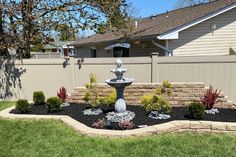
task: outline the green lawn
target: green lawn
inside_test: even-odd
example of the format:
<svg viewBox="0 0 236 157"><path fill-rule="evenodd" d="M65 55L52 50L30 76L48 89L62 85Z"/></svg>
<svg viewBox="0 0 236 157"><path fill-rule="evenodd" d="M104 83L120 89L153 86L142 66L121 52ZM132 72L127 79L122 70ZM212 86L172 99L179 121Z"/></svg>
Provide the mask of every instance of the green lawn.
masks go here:
<svg viewBox="0 0 236 157"><path fill-rule="evenodd" d="M16 104L15 103L14 101L0 101L0 111Z"/></svg>
<svg viewBox="0 0 236 157"><path fill-rule="evenodd" d="M121 157L128 156L140 157L138 156L147 157L157 156L166 157L166 156L175 157L193 156L200 157L198 156L208 157L212 156L217 157L232 157L236 155L236 135L225 135L193 134L189 133L179 134L165 134L158 136L154 136L142 138L115 139L101 138L94 138L81 135L72 129L67 127L61 122L53 120L42 120L38 121L32 120L14 120L0 119L0 157L32 157L36 156L49 157L56 157L54 156L63 157L72 156L79 157L89 157L98 156L105 157L109 156L114 157L119 156Z"/></svg>

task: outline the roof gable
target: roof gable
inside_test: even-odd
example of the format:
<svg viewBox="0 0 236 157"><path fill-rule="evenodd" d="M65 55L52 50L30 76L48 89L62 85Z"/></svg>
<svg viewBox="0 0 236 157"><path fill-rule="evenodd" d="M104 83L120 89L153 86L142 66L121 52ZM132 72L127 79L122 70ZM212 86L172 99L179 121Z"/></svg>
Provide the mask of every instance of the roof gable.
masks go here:
<svg viewBox="0 0 236 157"><path fill-rule="evenodd" d="M166 39L178 39L179 35L179 31L180 32L191 27L208 20L219 15L235 8L236 8L236 3L235 3L231 5L216 11L209 14L205 16L198 19L194 20L191 22L183 25L179 27L177 27L173 29L158 36L157 38L161 40Z"/></svg>

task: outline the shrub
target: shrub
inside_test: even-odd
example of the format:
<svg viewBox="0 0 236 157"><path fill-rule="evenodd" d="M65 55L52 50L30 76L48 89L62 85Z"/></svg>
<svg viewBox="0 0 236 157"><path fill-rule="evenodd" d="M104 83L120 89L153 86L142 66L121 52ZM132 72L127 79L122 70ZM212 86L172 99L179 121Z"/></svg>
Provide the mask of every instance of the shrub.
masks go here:
<svg viewBox="0 0 236 157"><path fill-rule="evenodd" d="M200 102L195 102L191 103L188 107L188 109L190 114L190 118L197 119L202 119L203 114L204 116L205 106Z"/></svg>
<svg viewBox="0 0 236 157"><path fill-rule="evenodd" d="M166 80L162 82L164 83L156 89L155 92L156 95L163 95L170 96L173 92L173 88L170 82Z"/></svg>
<svg viewBox="0 0 236 157"><path fill-rule="evenodd" d="M29 104L27 100L23 99L19 99L16 103L15 108L17 112L18 113L22 113L22 114L30 112L29 111Z"/></svg>
<svg viewBox="0 0 236 157"><path fill-rule="evenodd" d="M160 95L152 95L154 96L148 95L146 95L141 98L141 107L146 110L149 111L155 111L153 110L159 111L165 113L167 113L171 111L171 107L169 102L166 100L164 96Z"/></svg>
<svg viewBox="0 0 236 157"><path fill-rule="evenodd" d="M65 87L62 86L59 90L59 92L57 92L57 95L62 101L63 102L65 103L67 98L68 98L67 92Z"/></svg>
<svg viewBox="0 0 236 157"><path fill-rule="evenodd" d="M52 98L48 98L46 102L46 106L47 106L49 114L50 113L55 113L60 111L60 107L62 103L62 101L57 97L50 97Z"/></svg>
<svg viewBox="0 0 236 157"><path fill-rule="evenodd" d="M135 125L132 121L128 120L124 120L119 122L118 123L119 128L123 130L130 129L134 128Z"/></svg>
<svg viewBox="0 0 236 157"><path fill-rule="evenodd" d="M219 102L219 99L218 99L221 92L222 91L218 91L217 88L215 91L211 85L210 87L206 92L204 95L204 96L201 101L204 105L206 108L207 109L212 109L217 102Z"/></svg>
<svg viewBox="0 0 236 157"><path fill-rule="evenodd" d="M164 81L163 84L156 89L153 95L145 95L142 97L141 98L141 107L146 110L149 111L155 111L153 110L159 111L165 113L167 113L171 111L171 106L169 102L170 101L167 101L165 97L168 96L170 96L172 94L173 88L169 81Z"/></svg>
<svg viewBox="0 0 236 157"><path fill-rule="evenodd" d="M92 124L93 129L94 128L101 129L105 128L106 125L105 120L103 117L102 119L98 119L98 121Z"/></svg>
<svg viewBox="0 0 236 157"><path fill-rule="evenodd" d="M85 85L87 91L86 91L84 96L83 99L85 101L93 107L97 107L100 103L100 100L98 96L97 85L97 80L95 75L91 73L89 76L90 76L90 81L89 83Z"/></svg>
<svg viewBox="0 0 236 157"><path fill-rule="evenodd" d="M108 106L114 105L116 101L116 92L117 91L113 90L105 97L100 99L100 101L103 105Z"/></svg>
<svg viewBox="0 0 236 157"><path fill-rule="evenodd" d="M45 97L43 92L41 91L35 91L33 94L33 100L35 105L41 105L45 103Z"/></svg>

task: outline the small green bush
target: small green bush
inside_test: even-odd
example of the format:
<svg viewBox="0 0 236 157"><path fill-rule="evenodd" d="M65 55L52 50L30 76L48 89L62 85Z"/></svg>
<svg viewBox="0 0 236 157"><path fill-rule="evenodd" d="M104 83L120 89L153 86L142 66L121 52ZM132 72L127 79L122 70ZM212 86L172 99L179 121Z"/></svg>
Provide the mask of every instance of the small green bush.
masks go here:
<svg viewBox="0 0 236 157"><path fill-rule="evenodd" d="M169 81L165 80L162 85L156 88L155 93L157 95L161 95L170 96L173 92L173 87Z"/></svg>
<svg viewBox="0 0 236 157"><path fill-rule="evenodd" d="M35 105L41 105L45 104L45 96L43 92L41 91L35 91L33 94L33 100Z"/></svg>
<svg viewBox="0 0 236 157"><path fill-rule="evenodd" d="M96 76L92 73L88 76L90 76L90 82L85 85L86 89L85 95L84 95L83 99L86 103L91 105L93 107L98 107L100 104L100 99L98 95L97 85L97 81Z"/></svg>
<svg viewBox="0 0 236 157"><path fill-rule="evenodd" d="M100 101L103 105L107 106L111 106L115 104L116 100L116 91L114 90L112 90L106 97L100 98Z"/></svg>
<svg viewBox="0 0 236 157"><path fill-rule="evenodd" d="M61 99L57 97L50 97L52 98L48 98L46 102L46 106L47 106L49 114L50 113L55 113L60 111L60 107L62 103Z"/></svg>
<svg viewBox="0 0 236 157"><path fill-rule="evenodd" d="M17 112L18 113L22 113L22 114L30 112L29 111L29 104L27 100L25 99L19 99L16 103L15 108Z"/></svg>
<svg viewBox="0 0 236 157"><path fill-rule="evenodd" d="M168 113L170 112L172 108L171 109L171 104L166 100L166 96L170 96L171 95L173 91L173 87L172 86L169 82L170 81L164 81L162 85L157 88L153 94L154 95L145 95L142 97L141 98L141 107L147 111L153 111L155 110L164 113Z"/></svg>
<svg viewBox="0 0 236 157"><path fill-rule="evenodd" d="M202 119L203 114L204 116L205 106L200 102L195 102L191 103L188 107L189 113L190 118L197 119Z"/></svg>
<svg viewBox="0 0 236 157"><path fill-rule="evenodd" d="M164 96L160 95L146 95L141 98L141 107L147 111L155 111L153 110L159 111L163 113L169 113L171 111L171 107L170 103L166 100Z"/></svg>

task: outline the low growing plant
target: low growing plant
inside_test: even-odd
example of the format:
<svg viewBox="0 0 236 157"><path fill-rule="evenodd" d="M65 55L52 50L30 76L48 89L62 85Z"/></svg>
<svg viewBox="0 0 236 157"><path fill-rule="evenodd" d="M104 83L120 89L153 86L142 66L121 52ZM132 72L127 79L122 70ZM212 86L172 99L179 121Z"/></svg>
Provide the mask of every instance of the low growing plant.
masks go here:
<svg viewBox="0 0 236 157"><path fill-rule="evenodd" d="M48 98L46 102L46 106L47 106L49 114L50 113L55 113L60 111L60 107L62 103L61 99L60 99L57 97L50 97L52 98Z"/></svg>
<svg viewBox="0 0 236 157"><path fill-rule="evenodd" d="M16 103L15 108L18 114L19 113L24 114L29 112L29 104L27 100L25 99L19 99Z"/></svg>
<svg viewBox="0 0 236 157"><path fill-rule="evenodd" d="M67 98L68 98L67 92L65 87L62 86L57 93L57 96L61 99L63 103L65 103Z"/></svg>
<svg viewBox="0 0 236 157"><path fill-rule="evenodd" d="M93 107L98 107L96 106L100 105L100 100L98 94L97 85L97 81L96 76L92 73L88 76L90 76L90 82L85 85L86 89L85 96L84 94L83 100L87 102L86 103L90 104Z"/></svg>
<svg viewBox="0 0 236 157"><path fill-rule="evenodd" d="M101 129L105 128L106 124L105 120L103 117L102 119L98 119L98 121L92 124L92 127L97 129Z"/></svg>
<svg viewBox="0 0 236 157"><path fill-rule="evenodd" d="M100 101L103 105L108 106L114 105L116 101L116 96L117 98L116 93L116 91L114 90L110 91L112 92L108 92L110 93L106 96L102 98L100 98Z"/></svg>
<svg viewBox="0 0 236 157"><path fill-rule="evenodd" d="M165 80L162 85L156 88L155 93L155 94L159 95L163 95L170 96L173 92L173 87L169 81Z"/></svg>
<svg viewBox="0 0 236 157"><path fill-rule="evenodd" d="M219 92L218 89L215 89L215 91L211 85L209 89L208 88L205 94L204 95L204 96L201 101L204 105L206 108L207 109L211 109L213 108L215 104L219 102L219 99L218 99L221 92L221 89Z"/></svg>
<svg viewBox="0 0 236 157"><path fill-rule="evenodd" d="M145 95L141 97L141 107L147 111L154 111L154 110L165 113L169 113L171 110L171 106L169 102L170 101L167 101L165 97L170 95L172 92L172 86L168 81L164 81L162 86L158 87L155 91L153 95Z"/></svg>
<svg viewBox="0 0 236 157"><path fill-rule="evenodd" d="M35 91L33 94L33 100L35 105L41 105L45 104L45 96L43 92L41 91Z"/></svg>
<svg viewBox="0 0 236 157"><path fill-rule="evenodd" d="M128 120L125 120L118 122L118 125L120 129L124 130L131 129L135 127L135 125L132 121Z"/></svg>
<svg viewBox="0 0 236 157"><path fill-rule="evenodd" d="M167 101L163 95L146 95L141 98L141 107L147 111L156 111L154 110L159 111L165 113L169 113L171 110L171 106L169 102Z"/></svg>
<svg viewBox="0 0 236 157"><path fill-rule="evenodd" d="M189 114L190 118L197 119L202 119L202 117L204 114L205 110L205 106L200 102L193 102L188 106Z"/></svg>

